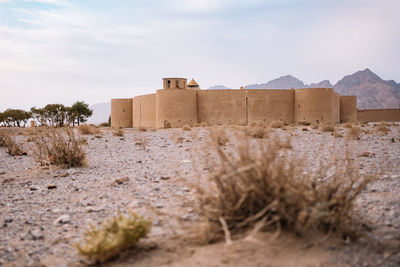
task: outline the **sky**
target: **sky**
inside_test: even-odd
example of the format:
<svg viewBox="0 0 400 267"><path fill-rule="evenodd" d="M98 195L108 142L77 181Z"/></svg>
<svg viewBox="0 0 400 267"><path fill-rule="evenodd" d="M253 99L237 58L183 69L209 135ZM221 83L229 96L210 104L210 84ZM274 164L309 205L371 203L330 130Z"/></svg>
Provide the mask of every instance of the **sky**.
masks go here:
<svg viewBox="0 0 400 267"><path fill-rule="evenodd" d="M346 75L368 68L384 79L400 82L400 0L165 0L0 0L0 111L10 108L28 109L33 106L40 107L50 103L70 105L79 99L91 104L107 102L112 98L122 98L151 93L162 87L162 77L177 77L194 78L203 89L219 83L234 89L249 84L266 82L284 75L291 74L308 84L328 79L334 84Z"/></svg>

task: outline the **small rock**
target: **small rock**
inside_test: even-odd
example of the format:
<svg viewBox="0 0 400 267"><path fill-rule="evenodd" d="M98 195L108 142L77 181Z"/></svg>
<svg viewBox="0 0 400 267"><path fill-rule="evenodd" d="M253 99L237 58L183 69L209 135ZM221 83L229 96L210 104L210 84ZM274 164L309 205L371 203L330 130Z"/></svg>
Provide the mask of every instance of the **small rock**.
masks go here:
<svg viewBox="0 0 400 267"><path fill-rule="evenodd" d="M2 171L1 170L0 175L3 175L7 173L3 171Z"/></svg>
<svg viewBox="0 0 400 267"><path fill-rule="evenodd" d="M119 184L117 185L125 183L129 181L129 178L127 177L123 177L125 178L121 178L114 180L114 182L109 185L111 186L115 184Z"/></svg>
<svg viewBox="0 0 400 267"><path fill-rule="evenodd" d="M39 187L34 185L32 185L32 187L31 185L29 189L32 191L36 191L39 190Z"/></svg>
<svg viewBox="0 0 400 267"><path fill-rule="evenodd" d="M160 179L163 180L168 180L171 178L167 176L161 176Z"/></svg>
<svg viewBox="0 0 400 267"><path fill-rule="evenodd" d="M57 186L54 184L49 184L47 187L47 189L51 190L52 189L57 189Z"/></svg>
<svg viewBox="0 0 400 267"><path fill-rule="evenodd" d="M54 225L61 224L66 224L71 222L70 216L67 214L63 214L65 215L62 215L53 222Z"/></svg>
<svg viewBox="0 0 400 267"><path fill-rule="evenodd" d="M68 177L70 175L67 171L66 173L59 175L59 177Z"/></svg>
<svg viewBox="0 0 400 267"><path fill-rule="evenodd" d="M44 238L44 236L39 229L35 229L37 230L29 231L28 234L29 239L34 240L43 240Z"/></svg>

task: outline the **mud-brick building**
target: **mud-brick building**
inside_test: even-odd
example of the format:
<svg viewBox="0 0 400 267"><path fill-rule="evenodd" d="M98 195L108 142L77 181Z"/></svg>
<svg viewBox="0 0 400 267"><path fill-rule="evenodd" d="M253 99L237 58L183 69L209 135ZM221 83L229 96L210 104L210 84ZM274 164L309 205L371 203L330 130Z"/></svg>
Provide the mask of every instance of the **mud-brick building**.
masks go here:
<svg viewBox="0 0 400 267"><path fill-rule="evenodd" d="M180 127L184 125L193 125L198 123L247 125L251 122L267 122L278 120L289 123L296 123L302 121L313 123L337 123L349 121L357 121L357 100L355 96L341 96L334 92L332 88L312 88L280 90L263 89L251 89L201 90L199 85L193 79L188 83L186 78L163 78L163 89L159 89L153 94L143 95L132 98L111 100L111 121L112 127L119 127L128 128L132 127L163 128L167 125L174 127ZM368 121L364 111L362 115L364 120Z"/></svg>

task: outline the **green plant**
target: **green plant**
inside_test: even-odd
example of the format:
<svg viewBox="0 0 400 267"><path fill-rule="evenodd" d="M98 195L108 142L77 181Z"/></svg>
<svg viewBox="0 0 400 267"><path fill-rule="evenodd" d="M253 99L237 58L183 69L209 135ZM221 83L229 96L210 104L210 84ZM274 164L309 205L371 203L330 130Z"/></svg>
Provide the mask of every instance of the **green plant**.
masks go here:
<svg viewBox="0 0 400 267"><path fill-rule="evenodd" d="M342 161L332 160L330 164L320 166L315 172L311 173L307 170L304 161L295 158L282 147L276 144L282 143L277 139L268 139L263 142L250 143L248 139L241 139L235 149L229 152L218 146L213 146L218 160L213 159L209 164L210 170L209 183L198 187L198 200L206 218L210 225L208 235L210 241L232 234L237 234L252 228L269 229L278 230L283 228L300 234L312 229L318 229L329 233L335 231L345 236L356 237L361 231L361 221L353 210L354 201L367 185L373 180L372 176L360 175L349 155Z"/></svg>
<svg viewBox="0 0 400 267"><path fill-rule="evenodd" d="M118 215L104 222L101 228L97 228L90 224L90 229L86 232L83 245L77 243L76 247L81 255L87 256L91 260L95 262L104 262L118 256L122 251L133 248L141 238L145 237L150 232L151 226L151 222L144 218L133 212L129 212L129 215L118 214Z"/></svg>
<svg viewBox="0 0 400 267"><path fill-rule="evenodd" d="M60 129L50 128L45 130L41 133L34 136L33 142L34 144L32 152L34 159L41 165L48 165L55 164L53 165L75 166L77 167L85 165L86 154L85 153L83 147L87 139L77 137L71 128L64 128Z"/></svg>

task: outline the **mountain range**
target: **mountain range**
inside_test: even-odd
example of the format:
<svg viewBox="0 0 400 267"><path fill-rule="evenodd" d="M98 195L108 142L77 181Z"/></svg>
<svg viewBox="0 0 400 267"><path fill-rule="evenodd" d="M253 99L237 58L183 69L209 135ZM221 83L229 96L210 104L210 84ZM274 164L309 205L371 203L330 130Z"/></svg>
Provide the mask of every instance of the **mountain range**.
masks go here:
<svg viewBox="0 0 400 267"><path fill-rule="evenodd" d="M400 84L392 80L387 81L382 79L368 68L366 69L346 76L334 85L331 84L329 80L325 80L318 83L313 83L309 85L304 84L304 82L290 75L283 76L265 83L247 85L244 89L288 89L292 88L296 89L303 88L332 88L341 95L353 95L357 96L357 105L358 109L373 109L396 108L400 108ZM229 89L222 85L219 85L208 88L211 89Z"/></svg>
<svg viewBox="0 0 400 267"><path fill-rule="evenodd" d="M303 88L334 88L335 91L341 95L353 95L357 96L357 105L358 109L375 109L396 108L400 108L400 84L392 80L384 80L367 68L366 69L344 77L333 86L329 80L325 80L318 83L313 83L309 85L304 84L304 82L290 75L283 76L265 83L247 85L244 89L288 89L292 88L296 89ZM94 111L93 116L87 121L90 123L96 123L107 122L110 114L111 114L111 106L110 102L89 106ZM216 85L209 88L209 90L213 90L230 89L222 85Z"/></svg>

